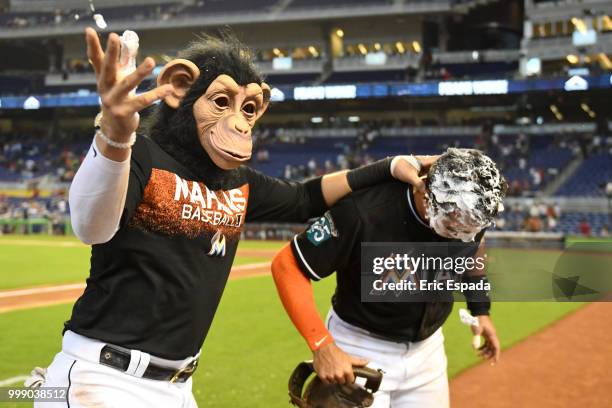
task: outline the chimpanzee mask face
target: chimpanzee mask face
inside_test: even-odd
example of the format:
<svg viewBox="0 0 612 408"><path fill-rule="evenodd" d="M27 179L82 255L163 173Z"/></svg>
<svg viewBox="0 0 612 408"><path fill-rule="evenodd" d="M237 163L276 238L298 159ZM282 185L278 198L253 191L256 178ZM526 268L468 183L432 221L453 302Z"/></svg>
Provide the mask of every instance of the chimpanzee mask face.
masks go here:
<svg viewBox="0 0 612 408"><path fill-rule="evenodd" d="M200 143L215 165L224 170L234 169L250 159L252 154L252 129L257 119L262 116L268 106L270 95L270 88L267 84L250 83L243 86L238 84L230 75L220 74L210 84L204 93L193 103L193 113ZM158 85L172 84L175 91L164 99L165 103L172 108L176 109L200 74L198 67L189 60L177 59L170 62L163 68L158 77Z"/></svg>

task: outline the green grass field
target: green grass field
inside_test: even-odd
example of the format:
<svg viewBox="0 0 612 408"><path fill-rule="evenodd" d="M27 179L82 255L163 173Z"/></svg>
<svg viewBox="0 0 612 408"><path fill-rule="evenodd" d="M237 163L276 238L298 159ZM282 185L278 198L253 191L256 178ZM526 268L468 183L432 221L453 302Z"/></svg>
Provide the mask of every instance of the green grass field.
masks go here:
<svg viewBox="0 0 612 408"><path fill-rule="evenodd" d="M89 272L90 247L82 244L76 239L72 237L56 237L45 235L29 236L0 236L0 290L32 286L84 282ZM280 243L245 242L240 242L240 248L251 249L273 249L280 246ZM266 257L238 257L234 264L239 265L269 261Z"/></svg>
<svg viewBox="0 0 612 408"><path fill-rule="evenodd" d="M311 356L305 344L290 323L279 301L271 277L263 276L230 281L203 349L201 365L194 377L194 393L201 406L228 408L248 406L254 408L289 406L286 388L288 376L298 362ZM81 281L85 278L88 265L89 248L80 245L60 246L56 243L75 243L74 239L54 239L35 237L1 237L0 242L0 289L24 286ZM62 323L69 317L71 305L59 305L0 314L0 381L10 377L27 374L34 365L47 366L60 347ZM525 338L579 307L579 303L495 303L492 314L504 348ZM449 373L451 377L479 361L470 346L471 335L469 329L459 323L458 315L455 310L445 325L446 348L449 360ZM318 305L322 315L326 313L335 283L333 278L314 285ZM521 263L503 267L508 272L534 262L526 257L509 254ZM242 243L243 247L269 249L278 247L278 243ZM262 262L268 259L254 258L236 260L242 263ZM502 266L496 266L498 273Z"/></svg>

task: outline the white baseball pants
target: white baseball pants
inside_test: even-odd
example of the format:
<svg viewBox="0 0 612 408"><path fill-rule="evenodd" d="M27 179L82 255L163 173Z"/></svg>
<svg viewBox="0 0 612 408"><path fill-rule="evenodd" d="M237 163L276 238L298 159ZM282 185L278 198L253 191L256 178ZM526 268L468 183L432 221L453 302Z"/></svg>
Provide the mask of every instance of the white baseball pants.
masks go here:
<svg viewBox="0 0 612 408"><path fill-rule="evenodd" d="M373 337L365 330L354 326L340 319L338 315L331 309L327 318L327 325L338 347L348 354L369 360L368 367L383 370L383 378L379 391L375 394L375 401L371 408L449 408L449 396L447 372L447 360L444 348L444 337L440 328L433 335L423 341L412 343L397 343Z"/></svg>
<svg viewBox="0 0 612 408"><path fill-rule="evenodd" d="M140 373L140 376L128 374L113 368L99 364L100 352L105 343L67 331L64 335L61 353L57 354L47 370L43 387L68 387L67 400L60 402L34 402L34 408L91 408L96 407L103 408L198 408L192 394L192 378L183 383L172 383L164 381L146 379L141 377L146 367L134 368L134 374ZM174 361L164 360L151 356L145 352L137 356L138 361L154 361L158 365L161 361L166 367L179 368L185 365L185 361ZM136 357L133 353L132 358Z"/></svg>

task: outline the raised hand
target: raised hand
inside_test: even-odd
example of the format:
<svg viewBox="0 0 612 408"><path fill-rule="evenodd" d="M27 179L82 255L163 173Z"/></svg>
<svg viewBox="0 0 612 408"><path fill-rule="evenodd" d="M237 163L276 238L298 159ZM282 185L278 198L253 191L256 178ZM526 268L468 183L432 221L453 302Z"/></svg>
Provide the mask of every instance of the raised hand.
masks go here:
<svg viewBox="0 0 612 408"><path fill-rule="evenodd" d="M138 95L130 95L130 91L136 87L151 73L155 66L154 60L148 56L130 75L122 77L119 62L121 45L119 36L113 32L109 35L106 52L103 52L96 30L87 27L86 31L87 51L88 57L95 71L97 87L101 100L102 119L100 125L103 133L113 141L120 143L126 143L139 126L139 117L138 112L172 93L172 85L167 84ZM105 156L115 160L122 160L127 158L128 153L120 151L98 139L98 145Z"/></svg>
<svg viewBox="0 0 612 408"><path fill-rule="evenodd" d="M421 165L421 169L417 169L414 165L410 163L409 156L396 156L394 159L395 163L392 167L392 173L393 177L399 180L412 185L418 190L424 192L425 190L425 182L421 179L420 174L426 174L433 163L439 159L440 155L434 155L430 156L413 156Z"/></svg>

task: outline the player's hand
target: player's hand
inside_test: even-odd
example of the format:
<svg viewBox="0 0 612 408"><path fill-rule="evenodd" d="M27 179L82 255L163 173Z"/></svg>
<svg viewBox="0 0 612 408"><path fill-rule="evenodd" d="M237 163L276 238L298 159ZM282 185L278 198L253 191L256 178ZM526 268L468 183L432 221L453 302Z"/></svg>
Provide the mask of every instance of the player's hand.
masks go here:
<svg viewBox="0 0 612 408"><path fill-rule="evenodd" d="M495 328L492 321L489 316L484 315L482 316L477 316L479 322L479 326L472 326L472 332L476 335L481 335L484 339L484 343L478 350L478 355L494 364L499 361L501 348L499 340L497 336Z"/></svg>
<svg viewBox="0 0 612 408"><path fill-rule="evenodd" d="M313 354L313 363L315 371L321 380L327 384L331 383L348 384L352 383L356 380L353 371L353 366L361 367L368 364L368 360L363 359L351 356L345 353L334 343L330 343L318 349Z"/></svg>
<svg viewBox="0 0 612 408"><path fill-rule="evenodd" d="M419 173L418 169L413 166L409 161L403 158L404 156L397 156L398 160L393 169L392 174L396 179L412 185L418 190L424 192L425 190L425 184ZM440 155L435 155L431 156L413 156L421 163L422 167L420 173L422 174L426 174L433 163L439 159Z"/></svg>
<svg viewBox="0 0 612 408"><path fill-rule="evenodd" d="M86 32L87 54L95 72L98 92L100 96L103 118L100 124L103 132L114 141L121 143L127 142L132 134L138 128L139 122L138 112L168 95L172 90L172 85L164 85L136 96L130 95L130 91L136 87L151 73L155 66L154 60L148 56L135 71L125 77L121 76L119 61L121 45L119 36L113 32L109 35L106 52L103 52L97 33L94 29L87 27Z"/></svg>

